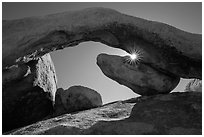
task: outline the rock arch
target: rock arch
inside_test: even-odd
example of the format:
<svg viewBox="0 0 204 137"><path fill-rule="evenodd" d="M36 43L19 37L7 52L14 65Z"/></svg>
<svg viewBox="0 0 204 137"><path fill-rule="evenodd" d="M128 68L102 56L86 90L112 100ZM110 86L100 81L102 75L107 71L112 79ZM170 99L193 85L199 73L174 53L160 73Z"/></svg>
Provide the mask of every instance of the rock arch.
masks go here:
<svg viewBox="0 0 204 137"><path fill-rule="evenodd" d="M104 8L91 8L73 12L67 12L56 14L39 17L33 17L15 20L3 21L3 51L2 62L3 68L5 68L15 64L21 64L50 52L68 47L77 45L81 42L88 41L94 41L103 43L109 46L122 49L128 52L132 48L141 48L145 53L144 63L159 71L168 75L176 75L183 78L197 78L201 79L202 63L202 38L200 34L192 34L162 23L150 21L135 17L125 15L113 10Z"/></svg>
<svg viewBox="0 0 204 137"><path fill-rule="evenodd" d="M144 53L144 57L142 60L142 64L152 70L157 72L165 77L173 77L173 81L176 80L173 86L177 84L179 78L195 78L202 79L202 39L201 34L194 34L183 31L169 25L157 22L150 21L135 17L125 15L113 10L104 8L90 8L84 10L72 12L68 12L38 17L32 17L14 20L4 20L2 23L2 50L3 84L12 77L16 80L10 83L11 91L16 87L11 84L18 84L19 80L15 78L21 77L27 82L26 78L32 79L28 87L32 89L32 90L27 92L26 96L23 102L20 100L20 104L25 105L28 100L32 98L34 102L34 107L42 111L45 107L41 107L40 100L36 102L32 95L33 92L33 80L37 74L40 78L43 71L40 66L36 72L35 66L41 64L44 66L45 62L49 62L49 68L45 65L49 72L53 72L52 77L53 83L56 84L56 79L51 60L49 58L45 58L44 55L49 56L47 53L57 50L60 50L71 46L75 46L82 42L89 41L101 42L102 43L115 48L119 48L128 52L135 48L141 49ZM15 111L10 112L10 108L8 112L3 110L4 128L6 124L10 128L13 119L22 120L19 118L23 117L30 116L30 112L21 115L21 111L18 110L20 115L14 116ZM3 89L3 105L14 108L16 108L14 98L18 101L22 96L11 95ZM51 93L51 99L47 99L46 95L41 95L48 100L45 104L49 106L48 110L42 114L41 119L51 111L52 111L52 102L54 102L54 97L56 89L56 85L55 85L49 93ZM34 91L36 91L36 87L43 94L47 93L40 85L47 85L42 82L35 87ZM12 101L4 102L5 97L9 97ZM25 122L20 125L16 125L14 128L25 125ZM30 117L31 123L37 121ZM39 95L38 93L33 95L36 99ZM19 93L25 94L19 89ZM35 73L29 72L33 69ZM29 77L24 78L25 75L29 75ZM7 73L3 73L5 69ZM29 107L33 105L33 104L25 107ZM31 115L35 118L37 116ZM17 67L14 65L20 65ZM12 117L8 117L9 114ZM24 121L28 121L26 118ZM34 110L33 107L30 109ZM27 62L28 64L24 66ZM49 77L44 78L49 79ZM146 94L146 89L144 94ZM14 104L9 104L11 102ZM4 129L5 131L9 129Z"/></svg>

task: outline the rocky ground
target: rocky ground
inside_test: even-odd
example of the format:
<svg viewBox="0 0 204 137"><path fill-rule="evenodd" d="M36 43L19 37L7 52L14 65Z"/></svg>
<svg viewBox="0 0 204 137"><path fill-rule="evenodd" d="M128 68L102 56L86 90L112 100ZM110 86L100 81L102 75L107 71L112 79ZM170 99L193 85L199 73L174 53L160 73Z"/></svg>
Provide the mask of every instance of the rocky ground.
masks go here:
<svg viewBox="0 0 204 137"><path fill-rule="evenodd" d="M108 104L101 107L69 114L65 114L60 116L42 121L36 123L16 130L6 134L18 135L21 134L26 135L24 134L36 135L34 134L53 135L81 135L85 134L100 135L139 135L137 134L147 135L147 134L151 135L155 134L178 135L202 134L202 120L201 122L202 114L202 94L199 92L183 92L181 93L178 92L165 95L157 95L149 97L145 96L131 99L123 101L119 101Z"/></svg>

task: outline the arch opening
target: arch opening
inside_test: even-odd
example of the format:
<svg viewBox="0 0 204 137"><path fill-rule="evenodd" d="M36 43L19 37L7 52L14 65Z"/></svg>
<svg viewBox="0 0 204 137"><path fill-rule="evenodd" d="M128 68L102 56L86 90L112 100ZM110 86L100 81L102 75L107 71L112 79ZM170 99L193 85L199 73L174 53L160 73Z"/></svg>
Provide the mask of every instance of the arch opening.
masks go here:
<svg viewBox="0 0 204 137"><path fill-rule="evenodd" d="M101 53L106 53L114 55L125 56L130 54L126 52L126 51L108 46L99 42L96 42L91 41L87 42L83 42L81 43L77 46L66 48L62 50L58 50L50 53L55 66L57 78L58 78L58 88L68 89L70 87L75 85L79 85L87 87L95 90L102 96L103 104L119 100L123 100L136 97L140 96L132 91L132 90L125 86L119 84L115 81L105 76L100 69L96 64L96 57ZM184 90L186 85L191 79L181 79L179 83L175 89L172 91L175 92Z"/></svg>
<svg viewBox="0 0 204 137"><path fill-rule="evenodd" d="M89 41L91 42L83 42L78 45L79 46L69 47L62 50L58 50L50 53L51 56L55 67L56 73L58 80L58 88L68 89L70 87L76 85L80 85L96 90L102 96L103 104L119 100L123 100L139 96L139 95L133 92L132 90L125 86L121 85L109 78L105 76L97 65L96 62L96 58L98 54L103 53L108 53L108 54L124 56L128 54L126 51L117 48L113 48L99 42L95 42Z"/></svg>

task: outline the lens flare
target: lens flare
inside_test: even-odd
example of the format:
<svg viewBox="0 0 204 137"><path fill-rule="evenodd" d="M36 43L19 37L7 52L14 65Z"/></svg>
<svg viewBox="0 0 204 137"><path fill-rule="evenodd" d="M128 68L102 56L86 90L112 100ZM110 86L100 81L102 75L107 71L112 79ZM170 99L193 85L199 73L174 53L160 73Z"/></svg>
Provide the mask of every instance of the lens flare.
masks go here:
<svg viewBox="0 0 204 137"><path fill-rule="evenodd" d="M127 62L132 65L133 64L139 64L139 61L140 63L143 57L143 53L144 54L142 50L143 49L136 48L132 48L134 49L129 50L128 56L126 56L126 62Z"/></svg>
<svg viewBox="0 0 204 137"><path fill-rule="evenodd" d="M129 55L132 60L134 60L138 58L138 55L135 53L133 53Z"/></svg>

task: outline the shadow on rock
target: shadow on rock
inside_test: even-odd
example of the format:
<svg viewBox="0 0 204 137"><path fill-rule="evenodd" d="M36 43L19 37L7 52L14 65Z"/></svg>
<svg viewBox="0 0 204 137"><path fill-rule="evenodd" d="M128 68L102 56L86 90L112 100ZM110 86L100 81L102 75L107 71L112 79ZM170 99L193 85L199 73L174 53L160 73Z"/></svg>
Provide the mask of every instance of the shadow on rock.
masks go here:
<svg viewBox="0 0 204 137"><path fill-rule="evenodd" d="M125 119L119 120L118 119L107 121L109 120L103 121L99 120L94 124L87 128L72 126L60 125L50 129L40 134L79 134L102 135L145 135L156 135L154 134L160 135L198 135L202 134L202 94L197 92L188 92L182 93L176 92L178 93L173 93L165 95L158 95L147 98L135 104L129 117Z"/></svg>

